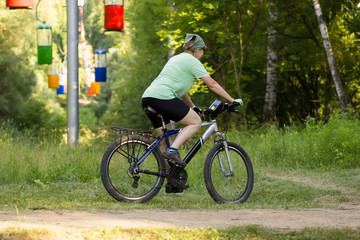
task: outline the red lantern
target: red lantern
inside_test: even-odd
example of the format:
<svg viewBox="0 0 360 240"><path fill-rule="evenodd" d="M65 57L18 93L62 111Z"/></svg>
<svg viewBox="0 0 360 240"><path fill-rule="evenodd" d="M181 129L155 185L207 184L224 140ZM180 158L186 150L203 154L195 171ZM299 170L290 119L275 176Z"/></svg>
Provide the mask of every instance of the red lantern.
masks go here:
<svg viewBox="0 0 360 240"><path fill-rule="evenodd" d="M121 31L123 30L124 20L124 0L105 0L105 20L104 25L105 31Z"/></svg>
<svg viewBox="0 0 360 240"><path fill-rule="evenodd" d="M22 8L29 9L34 8L34 0L6 0L6 6L11 9L17 9Z"/></svg>

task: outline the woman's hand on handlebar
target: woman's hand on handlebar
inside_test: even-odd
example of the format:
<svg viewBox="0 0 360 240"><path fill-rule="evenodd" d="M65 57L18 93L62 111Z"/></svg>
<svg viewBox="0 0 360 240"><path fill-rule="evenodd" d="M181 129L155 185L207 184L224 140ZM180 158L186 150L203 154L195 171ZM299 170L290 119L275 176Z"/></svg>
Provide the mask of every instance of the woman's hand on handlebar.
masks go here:
<svg viewBox="0 0 360 240"><path fill-rule="evenodd" d="M200 117L204 117L204 115L203 110L199 108L194 105L192 108Z"/></svg>
<svg viewBox="0 0 360 240"><path fill-rule="evenodd" d="M233 107L239 106L243 106L243 102L242 99L234 99L231 105L230 103L227 108L228 113L229 112L232 112L239 113L239 110L237 110Z"/></svg>
<svg viewBox="0 0 360 240"><path fill-rule="evenodd" d="M232 104L236 104L236 103L240 105L241 107L243 104L243 100L241 99L234 99Z"/></svg>

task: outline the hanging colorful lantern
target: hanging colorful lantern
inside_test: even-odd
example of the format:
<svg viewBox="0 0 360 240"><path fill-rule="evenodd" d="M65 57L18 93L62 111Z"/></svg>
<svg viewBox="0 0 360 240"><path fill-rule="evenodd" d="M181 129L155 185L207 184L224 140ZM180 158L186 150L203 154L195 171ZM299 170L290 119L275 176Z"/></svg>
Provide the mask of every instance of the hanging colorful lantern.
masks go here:
<svg viewBox="0 0 360 240"><path fill-rule="evenodd" d="M59 85L59 88L56 89L56 94L59 95L64 95L65 94L64 85Z"/></svg>
<svg viewBox="0 0 360 240"><path fill-rule="evenodd" d="M63 85L64 87L64 94L68 93L67 92L67 61L65 60L60 66L59 80L59 84L60 86Z"/></svg>
<svg viewBox="0 0 360 240"><path fill-rule="evenodd" d="M91 93L91 85L89 86L87 86L88 94L88 96L96 96L96 94Z"/></svg>
<svg viewBox="0 0 360 240"><path fill-rule="evenodd" d="M106 50L102 49L98 49L96 50L95 51L95 67L94 65L95 71L95 82L106 82Z"/></svg>
<svg viewBox="0 0 360 240"><path fill-rule="evenodd" d="M39 24L37 27L38 50L38 64L51 64L52 62L52 29L51 25L44 22L43 24Z"/></svg>
<svg viewBox="0 0 360 240"><path fill-rule="evenodd" d="M100 82L92 82L91 85L90 93L93 94L100 94Z"/></svg>
<svg viewBox="0 0 360 240"><path fill-rule="evenodd" d="M49 64L48 81L48 87L51 88L59 88L59 74L58 61L56 60L54 60L50 66Z"/></svg>
<svg viewBox="0 0 360 240"><path fill-rule="evenodd" d="M84 5L85 0L78 0L78 7L83 7Z"/></svg>
<svg viewBox="0 0 360 240"><path fill-rule="evenodd" d="M105 0L105 20L104 25L105 31L121 31L123 30L124 20L124 0Z"/></svg>
<svg viewBox="0 0 360 240"><path fill-rule="evenodd" d="M95 96L96 94L91 93L91 83L94 82L95 82L95 76L94 69L86 68L86 80L87 90L88 96Z"/></svg>
<svg viewBox="0 0 360 240"><path fill-rule="evenodd" d="M6 7L7 7L11 9L30 9L34 8L34 0L6 0Z"/></svg>
<svg viewBox="0 0 360 240"><path fill-rule="evenodd" d="M61 71L59 74L59 88L57 88L57 95L65 95L63 94L67 93L67 85L66 81L67 83L67 78L64 72Z"/></svg>

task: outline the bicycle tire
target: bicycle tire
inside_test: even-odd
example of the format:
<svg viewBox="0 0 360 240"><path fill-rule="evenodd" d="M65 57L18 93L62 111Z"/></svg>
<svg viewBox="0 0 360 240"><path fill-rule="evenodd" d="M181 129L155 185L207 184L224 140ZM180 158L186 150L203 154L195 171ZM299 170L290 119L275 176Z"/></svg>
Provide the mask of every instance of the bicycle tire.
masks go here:
<svg viewBox="0 0 360 240"><path fill-rule="evenodd" d="M104 154L102 159L100 173L101 171L101 179L106 190L113 198L119 201L130 202L138 202L143 203L152 199L160 190L164 182L164 178L165 177L142 173L138 173L139 179L135 185L133 176L130 172L130 166L134 164L135 159L136 159L143 154L151 143L149 139L145 137L136 135L129 136L125 136L113 142L108 148ZM156 148L147 157L141 165L141 169L159 173L162 174L166 173L166 169L164 160L158 148Z"/></svg>
<svg viewBox="0 0 360 240"><path fill-rule="evenodd" d="M219 162L217 157L220 153L223 160L224 169L228 172L228 165L224 146L222 142L215 145L209 152L205 161L204 172L204 180L208 192L215 202L220 203L242 203L246 201L251 194L254 182L254 176L252 164L249 157L243 148L232 142L227 142L231 161L233 168L234 176L224 176L221 171Z"/></svg>

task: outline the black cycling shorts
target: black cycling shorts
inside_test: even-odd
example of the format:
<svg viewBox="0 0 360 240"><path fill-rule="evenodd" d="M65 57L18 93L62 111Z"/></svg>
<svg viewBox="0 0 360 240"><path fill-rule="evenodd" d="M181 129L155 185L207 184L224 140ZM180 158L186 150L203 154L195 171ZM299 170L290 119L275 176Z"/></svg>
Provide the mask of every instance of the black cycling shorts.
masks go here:
<svg viewBox="0 0 360 240"><path fill-rule="evenodd" d="M152 123L155 128L158 128L162 126L162 122L160 117L157 115L159 114L163 116L165 124L170 123L170 120L177 122L184 118L188 113L190 109L184 102L177 98L175 98L168 100L156 99L158 98L145 97L147 98L142 98L142 106L144 110L149 106L154 109L158 113L150 113L146 111L148 117Z"/></svg>

